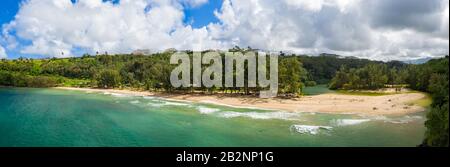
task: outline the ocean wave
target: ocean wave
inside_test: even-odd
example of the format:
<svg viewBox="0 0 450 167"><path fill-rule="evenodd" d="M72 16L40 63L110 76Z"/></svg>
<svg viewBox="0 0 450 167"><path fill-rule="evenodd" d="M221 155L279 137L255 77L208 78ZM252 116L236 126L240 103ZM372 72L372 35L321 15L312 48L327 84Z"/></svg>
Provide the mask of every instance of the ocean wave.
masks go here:
<svg viewBox="0 0 450 167"><path fill-rule="evenodd" d="M148 100L152 100L159 99L159 97L149 96L143 96L141 97Z"/></svg>
<svg viewBox="0 0 450 167"><path fill-rule="evenodd" d="M135 104L139 104L141 102L138 100L133 100L135 101L131 101L128 103Z"/></svg>
<svg viewBox="0 0 450 167"><path fill-rule="evenodd" d="M187 103L192 103L192 101L187 100L173 99L169 98L165 98L165 100L174 102Z"/></svg>
<svg viewBox="0 0 450 167"><path fill-rule="evenodd" d="M246 117L254 119L272 119L291 120L300 120L300 116L298 113L282 112L242 112L226 111L228 112L223 112L218 114L219 116L227 118L244 117Z"/></svg>
<svg viewBox="0 0 450 167"><path fill-rule="evenodd" d="M344 126L355 125L371 121L370 119L338 119L336 120L332 120L332 124L336 125L337 126Z"/></svg>
<svg viewBox="0 0 450 167"><path fill-rule="evenodd" d="M249 109L260 110L273 111L277 111L279 110L273 109L263 108L259 107L243 106L232 105L221 103L215 101L207 100L203 100L199 102L203 103L216 105L223 106L233 108Z"/></svg>
<svg viewBox="0 0 450 167"><path fill-rule="evenodd" d="M144 97L146 100L148 106L156 107L160 108L158 107L171 106L182 106L189 107L192 105L187 103L182 103L178 102L168 101L161 99L157 97L153 98L146 98Z"/></svg>
<svg viewBox="0 0 450 167"><path fill-rule="evenodd" d="M164 102L165 105L180 106L189 106L190 104L183 103L173 102L169 102L168 101Z"/></svg>
<svg viewBox="0 0 450 167"><path fill-rule="evenodd" d="M158 108L164 106L164 104L160 103L148 103L149 106L156 107Z"/></svg>
<svg viewBox="0 0 450 167"><path fill-rule="evenodd" d="M333 127L327 126L321 126L303 125L292 125L290 128L291 131L295 131L302 134L310 134L314 135L319 134L320 131L323 130L329 131L333 129Z"/></svg>
<svg viewBox="0 0 450 167"><path fill-rule="evenodd" d="M384 116L379 116L372 118L372 119L380 121L384 121L385 123L402 124L410 123L411 122L422 119L424 117L420 116L411 116L407 115L407 116L392 118L391 118Z"/></svg>
<svg viewBox="0 0 450 167"><path fill-rule="evenodd" d="M102 93L105 95L110 95L116 97L134 97L131 95L117 93L107 92Z"/></svg>
<svg viewBox="0 0 450 167"><path fill-rule="evenodd" d="M198 111L203 114L209 114L214 113L220 111L220 109L213 108L203 107L198 107Z"/></svg>
<svg viewBox="0 0 450 167"><path fill-rule="evenodd" d="M424 117L418 116L410 116L406 115L408 116L398 117L392 117L380 116L370 117L366 117L359 119L336 119L331 121L331 125L332 124L336 126L345 126L356 125L372 121L381 121L385 123L402 124L410 123L411 122L422 119Z"/></svg>

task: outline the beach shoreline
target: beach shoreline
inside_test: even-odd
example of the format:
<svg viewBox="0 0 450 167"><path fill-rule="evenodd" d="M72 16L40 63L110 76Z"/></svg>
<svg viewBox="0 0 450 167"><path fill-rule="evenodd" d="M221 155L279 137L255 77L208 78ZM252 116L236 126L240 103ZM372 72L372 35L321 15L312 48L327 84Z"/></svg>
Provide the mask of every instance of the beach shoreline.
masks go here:
<svg viewBox="0 0 450 167"><path fill-rule="evenodd" d="M331 93L308 96L303 96L299 98L287 99L276 98L264 99L256 97L224 94L174 94L144 91L130 90L85 88L65 87L57 87L54 89L67 90L72 90L88 92L107 93L113 93L137 96L149 96L165 98L169 100L182 101L211 104L239 108L254 108L272 110L278 110L292 112L325 113L332 114L351 114L372 116L395 115L405 115L424 111L427 109L412 102L426 98L426 94L417 92L413 92L376 96L350 95Z"/></svg>

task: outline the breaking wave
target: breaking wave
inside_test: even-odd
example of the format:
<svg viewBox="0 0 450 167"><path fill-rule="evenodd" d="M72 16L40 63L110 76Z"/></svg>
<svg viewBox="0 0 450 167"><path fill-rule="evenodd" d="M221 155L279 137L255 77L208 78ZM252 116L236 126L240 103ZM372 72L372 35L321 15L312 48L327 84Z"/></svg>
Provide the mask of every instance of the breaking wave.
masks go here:
<svg viewBox="0 0 450 167"><path fill-rule="evenodd" d="M282 112L242 112L226 111L228 112L223 112L218 114L219 116L227 118L244 117L246 117L254 119L273 119L292 120L300 120L300 116L298 113Z"/></svg>
<svg viewBox="0 0 450 167"><path fill-rule="evenodd" d="M329 131L333 129L333 127L327 126L321 126L303 125L292 125L290 128L291 131L294 131L303 134L310 134L314 135L318 134L322 131Z"/></svg>
<svg viewBox="0 0 450 167"><path fill-rule="evenodd" d="M271 109L258 107L242 106L231 105L217 102L208 100L203 100L199 102L203 103L216 105L223 106L233 108L249 109L262 110L272 111L276 111L275 109Z"/></svg>
<svg viewBox="0 0 450 167"><path fill-rule="evenodd" d="M407 114L407 116L395 118L390 118L383 116L374 117L373 119L379 121L384 121L385 123L402 124L410 123L411 122L422 119L424 117L420 116L408 116Z"/></svg>
<svg viewBox="0 0 450 167"><path fill-rule="evenodd" d="M164 104L160 103L148 103L149 106L156 107L158 108L164 106Z"/></svg>
<svg viewBox="0 0 450 167"><path fill-rule="evenodd" d="M107 92L102 93L105 95L110 95L116 97L134 97L131 95L117 93Z"/></svg>
<svg viewBox="0 0 450 167"><path fill-rule="evenodd" d="M133 100L135 101L130 101L131 104L139 104L141 102L138 100Z"/></svg>
<svg viewBox="0 0 450 167"><path fill-rule="evenodd" d="M424 117L418 116L413 116L395 117L395 118L383 116L377 116L375 117L368 117L361 119L336 119L331 121L331 125L332 124L336 126L347 126L356 125L372 121L381 121L385 123L402 124L410 123L411 122L422 119Z"/></svg>
<svg viewBox="0 0 450 167"><path fill-rule="evenodd" d="M355 125L371 121L370 119L338 119L336 120L332 120L332 124L336 125L337 126L344 126Z"/></svg>
<svg viewBox="0 0 450 167"><path fill-rule="evenodd" d="M165 105L180 106L189 106L190 104L183 103L173 102L168 102L168 101L164 103Z"/></svg>
<svg viewBox="0 0 450 167"><path fill-rule="evenodd" d="M149 106L156 107L171 106L185 106L189 107L190 105L191 104L181 103L176 102L160 101L153 101L146 104Z"/></svg>
<svg viewBox="0 0 450 167"><path fill-rule="evenodd" d="M209 114L214 113L220 111L220 109L211 108L205 107L198 107L198 111L203 114Z"/></svg>
<svg viewBox="0 0 450 167"><path fill-rule="evenodd" d="M143 96L142 98L149 100L151 100L160 99L158 97L150 96Z"/></svg>

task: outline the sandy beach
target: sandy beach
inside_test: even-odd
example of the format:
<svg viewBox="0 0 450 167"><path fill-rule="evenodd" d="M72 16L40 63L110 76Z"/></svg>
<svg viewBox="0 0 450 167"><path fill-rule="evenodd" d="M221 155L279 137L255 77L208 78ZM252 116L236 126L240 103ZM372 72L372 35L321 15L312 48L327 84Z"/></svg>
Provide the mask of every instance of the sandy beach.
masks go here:
<svg viewBox="0 0 450 167"><path fill-rule="evenodd" d="M153 96L176 100L180 100L201 103L207 103L212 104L246 108L259 108L297 112L312 112L323 113L346 114L371 115L401 115L424 111L426 108L416 105L411 102L426 98L426 94L413 92L388 95L377 96L348 95L331 93L311 96L305 96L293 99L283 99L279 98L263 99L255 97L240 96L236 96L219 94L215 95L193 94L173 94L126 90L106 89L79 88L65 87L59 87L55 89L74 90L90 92L114 93L138 96Z"/></svg>

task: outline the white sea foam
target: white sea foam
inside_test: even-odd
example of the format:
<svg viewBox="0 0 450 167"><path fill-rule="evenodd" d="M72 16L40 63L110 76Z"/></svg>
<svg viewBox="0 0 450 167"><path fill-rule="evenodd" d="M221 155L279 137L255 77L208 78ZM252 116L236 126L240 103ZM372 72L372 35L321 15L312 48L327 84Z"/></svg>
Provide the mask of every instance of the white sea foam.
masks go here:
<svg viewBox="0 0 450 167"><path fill-rule="evenodd" d="M198 107L198 111L203 114L209 114L214 113L220 111L220 109L212 108L204 107L200 106L202 107Z"/></svg>
<svg viewBox="0 0 450 167"><path fill-rule="evenodd" d="M190 104L183 103L173 102L167 102L169 101L165 102L165 105L182 106L189 106Z"/></svg>
<svg viewBox="0 0 450 167"><path fill-rule="evenodd" d="M244 117L246 117L254 119L273 119L292 120L300 120L300 116L298 113L282 112L244 112L226 111L228 112L223 112L218 114L219 116L227 118Z"/></svg>
<svg viewBox="0 0 450 167"><path fill-rule="evenodd" d="M304 134L310 134L314 135L318 134L321 130L324 130L329 131L333 129L333 127L327 126L321 126L303 125L293 125L290 127L291 131L294 130L299 133Z"/></svg>
<svg viewBox="0 0 450 167"><path fill-rule="evenodd" d="M133 100L135 101L130 101L131 104L137 104L141 102L138 100Z"/></svg>
<svg viewBox="0 0 450 167"><path fill-rule="evenodd" d="M149 103L148 105L152 106L153 107L161 107L165 105L163 104Z"/></svg>
<svg viewBox="0 0 450 167"><path fill-rule="evenodd" d="M397 124L403 124L412 122L416 120L422 119L422 117L418 116L406 116L402 118L395 118L389 119L384 122L387 122Z"/></svg>
<svg viewBox="0 0 450 167"><path fill-rule="evenodd" d="M338 120L334 120L333 119L332 124L335 124L337 126L344 126L355 125L371 121L370 119L336 119Z"/></svg>
<svg viewBox="0 0 450 167"><path fill-rule="evenodd" d="M174 102L170 101L162 100L156 97L157 98L145 98L148 99L147 104L149 106L155 107L172 106L183 106L190 107L191 105L192 104L184 103Z"/></svg>
<svg viewBox="0 0 450 167"><path fill-rule="evenodd" d="M144 99L152 100L157 99L159 98L152 96L143 96Z"/></svg>
<svg viewBox="0 0 450 167"><path fill-rule="evenodd" d="M148 103L148 105L154 107L159 107L157 108L164 106L164 104L160 103Z"/></svg>
<svg viewBox="0 0 450 167"><path fill-rule="evenodd" d="M109 92L105 92L102 94L109 95L116 97L133 97L131 95L116 93Z"/></svg>
<svg viewBox="0 0 450 167"><path fill-rule="evenodd" d="M279 110L271 109L256 107L244 106L240 106L232 105L216 102L216 101L207 100L203 100L199 102L209 104L211 104L223 106L227 107L236 108L249 109L262 110L273 111L277 111Z"/></svg>
<svg viewBox="0 0 450 167"><path fill-rule="evenodd" d="M402 124L409 123L413 121L422 119L424 117L420 116L408 116L408 115L403 117L389 118L385 116L380 116L372 118L372 119L380 121L384 121L385 123Z"/></svg>

